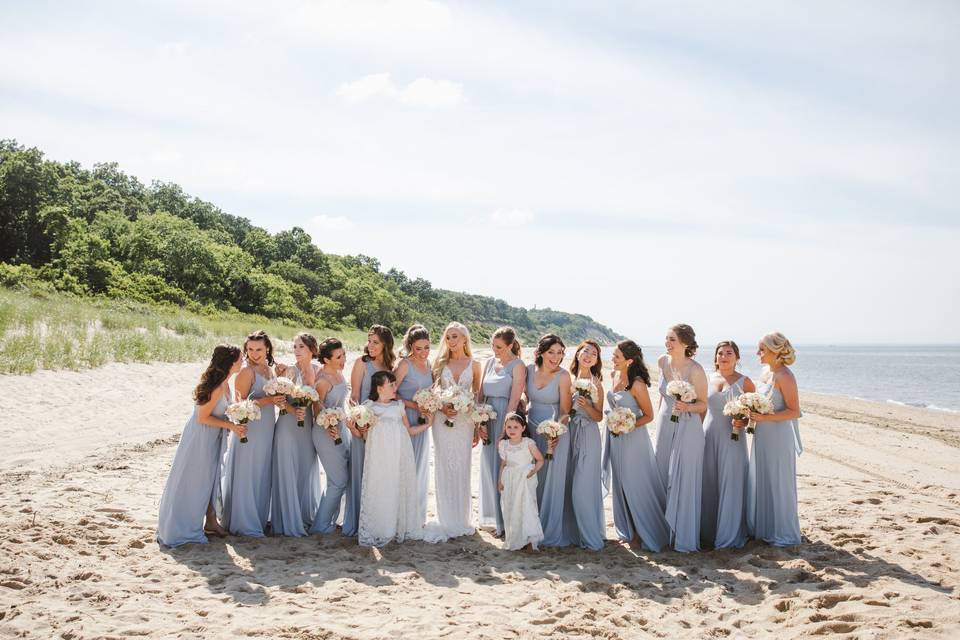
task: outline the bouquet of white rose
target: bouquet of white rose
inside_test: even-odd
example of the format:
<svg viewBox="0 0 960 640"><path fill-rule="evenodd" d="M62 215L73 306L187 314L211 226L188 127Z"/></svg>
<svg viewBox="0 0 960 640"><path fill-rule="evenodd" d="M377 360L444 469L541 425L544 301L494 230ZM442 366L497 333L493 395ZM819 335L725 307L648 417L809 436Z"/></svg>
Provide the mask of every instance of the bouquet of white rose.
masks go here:
<svg viewBox="0 0 960 640"><path fill-rule="evenodd" d="M306 407L315 402L319 402L319 396L317 392L312 386L305 385L295 386L291 394L289 394L291 398L291 404L301 408ZM305 426L305 421L298 419L297 426L301 428Z"/></svg>
<svg viewBox="0 0 960 640"><path fill-rule="evenodd" d="M458 414L462 414L471 410L474 401L474 397L472 391L457 385L452 385L441 391L440 400L443 405L448 406L455 410ZM444 424L448 427L452 428L455 424L449 417L445 419Z"/></svg>
<svg viewBox="0 0 960 640"><path fill-rule="evenodd" d="M325 429L336 427L346 418L345 412L341 408L335 407L322 409L317 416L315 421L317 425ZM342 439L338 436L333 443L338 446L342 443Z"/></svg>
<svg viewBox="0 0 960 640"><path fill-rule="evenodd" d="M430 387L421 389L414 394L412 401L418 405L421 414L428 414L432 414L441 409L442 405L439 395ZM423 415L418 416L418 424L425 424L426 420Z"/></svg>
<svg viewBox="0 0 960 640"><path fill-rule="evenodd" d="M595 405L599 400L597 387L592 380L580 378L574 381L573 390L574 394L573 396L574 402L579 395L588 399ZM577 411L575 401L569 413L570 418L575 416Z"/></svg>
<svg viewBox="0 0 960 640"><path fill-rule="evenodd" d="M748 418L750 409L738 397L727 402L723 408L723 415L731 417L735 420L744 420ZM741 428L733 424L731 434L731 440L739 440Z"/></svg>
<svg viewBox="0 0 960 640"><path fill-rule="evenodd" d="M636 416L631 409L624 407L617 407L609 412L606 419L607 427L613 437L618 437L622 434L629 433L636 428Z"/></svg>
<svg viewBox="0 0 960 640"><path fill-rule="evenodd" d="M362 429L368 429L374 427L379 419L370 407L363 405L354 405L348 409L349 418L353 421L356 426Z"/></svg>
<svg viewBox="0 0 960 640"><path fill-rule="evenodd" d="M750 411L765 414L769 414L773 413L773 406L771 398L769 396L756 392L742 393L738 398L739 402ZM747 427L747 432L753 434L755 431L756 422L751 419Z"/></svg>
<svg viewBox="0 0 960 640"><path fill-rule="evenodd" d="M549 439L554 439L567 432L567 426L560 422L552 420L545 420L540 422L536 429L536 433L543 435ZM549 460L554 458L552 452L548 450L545 454L545 459Z"/></svg>
<svg viewBox="0 0 960 640"><path fill-rule="evenodd" d="M475 407L471 415L472 420L478 425L483 427L485 429L492 422L496 421L497 415L493 407L488 404L483 404ZM483 441L484 445L488 445L492 443L488 436Z"/></svg>
<svg viewBox="0 0 960 640"><path fill-rule="evenodd" d="M296 387L292 380L283 376L279 376L266 382L263 387L264 393L268 396L284 396L291 395ZM279 415L286 415L287 411L283 408L280 408Z"/></svg>
<svg viewBox="0 0 960 640"><path fill-rule="evenodd" d="M687 403L694 402L697 398L694 386L688 382L680 379L676 379L669 382L666 387L667 393L675 398L675 400ZM674 422L679 422L679 412L674 408L671 413L670 421Z"/></svg>
<svg viewBox="0 0 960 640"><path fill-rule="evenodd" d="M247 424L251 419L256 420L261 418L261 408L252 400L243 400L229 405L226 410L226 415L230 421L236 424ZM239 439L241 443L247 443L249 439L245 436Z"/></svg>

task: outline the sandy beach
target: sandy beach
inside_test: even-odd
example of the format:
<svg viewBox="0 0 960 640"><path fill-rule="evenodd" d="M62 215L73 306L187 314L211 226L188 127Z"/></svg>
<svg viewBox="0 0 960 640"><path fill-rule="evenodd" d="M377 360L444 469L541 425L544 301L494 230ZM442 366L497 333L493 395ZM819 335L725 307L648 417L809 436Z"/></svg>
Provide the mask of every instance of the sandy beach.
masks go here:
<svg viewBox="0 0 960 640"><path fill-rule="evenodd" d="M614 543L609 498L607 502L608 546L599 554L570 549L535 552L503 552L489 530L439 546L416 542L372 551L342 537L215 539L209 545L162 551L154 540L158 503L181 430L191 410L190 394L203 364L112 364L95 370L0 377L0 438L0 637L63 638L149 637L213 638L226 637L322 639L422 637L471 638L704 638L841 636L853 638L960 637L960 415L802 392L804 451L798 463L802 546L780 549L752 542L740 551L640 554Z"/></svg>

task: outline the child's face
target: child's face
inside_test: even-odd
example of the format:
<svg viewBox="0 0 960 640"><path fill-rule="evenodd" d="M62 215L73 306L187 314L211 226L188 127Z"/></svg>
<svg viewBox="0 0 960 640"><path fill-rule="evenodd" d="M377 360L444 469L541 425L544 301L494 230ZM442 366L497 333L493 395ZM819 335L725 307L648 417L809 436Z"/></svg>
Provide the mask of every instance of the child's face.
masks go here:
<svg viewBox="0 0 960 640"><path fill-rule="evenodd" d="M388 380L378 388L378 399L382 402L386 402L396 398L396 382Z"/></svg>
<svg viewBox="0 0 960 640"><path fill-rule="evenodd" d="M523 433L523 427L520 422L512 418L505 423L505 428L507 436L510 440L517 440L521 438Z"/></svg>

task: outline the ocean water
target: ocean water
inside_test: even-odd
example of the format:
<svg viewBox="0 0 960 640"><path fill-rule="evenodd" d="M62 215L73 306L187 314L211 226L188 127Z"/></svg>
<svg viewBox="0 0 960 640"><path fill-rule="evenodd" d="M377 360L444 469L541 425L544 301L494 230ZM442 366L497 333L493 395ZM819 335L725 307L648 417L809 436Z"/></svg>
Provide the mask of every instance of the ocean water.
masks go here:
<svg viewBox="0 0 960 640"><path fill-rule="evenodd" d="M881 346L859 345L797 345L797 362L791 366L800 387L801 397L804 390L936 409L960 413L960 345L885 345ZM736 341L741 350L741 370L756 380L762 370L755 355L756 347L755 341ZM657 358L665 352L662 345L642 346L647 365L655 369ZM702 345L696 358L707 370L712 370L712 345ZM603 358L608 363L613 348L605 348Z"/></svg>

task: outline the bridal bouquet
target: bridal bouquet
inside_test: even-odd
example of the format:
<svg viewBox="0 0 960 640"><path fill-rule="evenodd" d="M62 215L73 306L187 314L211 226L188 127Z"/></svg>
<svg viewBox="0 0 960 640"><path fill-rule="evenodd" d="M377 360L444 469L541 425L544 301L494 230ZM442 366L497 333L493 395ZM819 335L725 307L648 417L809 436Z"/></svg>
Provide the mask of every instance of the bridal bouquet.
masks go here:
<svg viewBox="0 0 960 640"><path fill-rule="evenodd" d="M723 408L723 415L730 417L736 420L744 420L748 418L750 409L741 401L742 395L727 402ZM731 434L731 440L739 440L741 428L733 424Z"/></svg>
<svg viewBox="0 0 960 640"><path fill-rule="evenodd" d="M306 407L315 402L319 402L319 396L317 392L313 387L306 385L295 386L293 390L289 395L291 396L291 404L301 408ZM297 426L302 428L306 425L304 420L298 420Z"/></svg>
<svg viewBox="0 0 960 640"><path fill-rule="evenodd" d="M694 386L690 383L683 380L677 379L669 382L666 387L667 394L674 396L677 401L681 401L687 403L696 401L697 398ZM671 413L670 421L674 422L679 422L679 412L674 408Z"/></svg>
<svg viewBox="0 0 960 640"><path fill-rule="evenodd" d="M441 409L442 403L438 394L431 388L423 388L416 392L411 400L418 405L421 414L418 418L418 424L423 424L427 421L422 414L433 414Z"/></svg>
<svg viewBox="0 0 960 640"><path fill-rule="evenodd" d="M497 415L493 407L488 404L483 404L475 407L471 415L473 422L486 429L489 423L493 422L497 419ZM485 446L492 443L488 436L483 441Z"/></svg>
<svg viewBox="0 0 960 640"><path fill-rule="evenodd" d="M452 385L441 391L440 397L441 403L452 408L459 414L465 413L471 410L474 400L472 391L468 389L463 388L458 385ZM448 416L443 423L448 427L453 427L454 423Z"/></svg>
<svg viewBox="0 0 960 640"><path fill-rule="evenodd" d="M268 396L284 396L291 395L296 387L293 382L288 378L281 375L266 382L263 387L264 393ZM279 415L286 415L287 411L283 408L280 408Z"/></svg>
<svg viewBox="0 0 960 640"><path fill-rule="evenodd" d="M252 400L243 400L229 405L226 410L226 415L230 421L236 424L247 424L251 419L256 420L261 418L261 408ZM249 439L245 436L239 439L241 443L247 443Z"/></svg>
<svg viewBox="0 0 960 640"><path fill-rule="evenodd" d="M598 391L592 380L579 378L573 383L574 401L579 396L589 399L592 403L596 404L599 400ZM575 417L577 410L575 402L569 413L569 417Z"/></svg>
<svg viewBox="0 0 960 640"><path fill-rule="evenodd" d="M749 410L755 412L765 414L773 413L773 405L771 399L766 395L755 392L748 392L740 395L738 401ZM747 427L747 432L751 434L755 432L756 422L751 419Z"/></svg>
<svg viewBox="0 0 960 640"><path fill-rule="evenodd" d="M606 421L607 427L613 437L618 437L622 434L628 433L632 431L636 428L636 416L633 411L626 407L618 407L608 413Z"/></svg>
<svg viewBox="0 0 960 640"><path fill-rule="evenodd" d="M554 439L567 432L567 427L565 424L552 420L547 420L540 422L536 429L536 433L543 435L549 439ZM545 458L549 460L554 458L552 452L548 450L545 454Z"/></svg>
<svg viewBox="0 0 960 640"><path fill-rule="evenodd" d="M345 412L340 408L333 407L323 409L317 416L315 421L317 425L325 429L329 429L338 426L346 417ZM333 444L338 445L342 444L342 439L338 435Z"/></svg>
<svg viewBox="0 0 960 640"><path fill-rule="evenodd" d="M365 430L371 428L376 425L378 418L370 407L363 405L355 405L348 409L349 419L359 428Z"/></svg>

